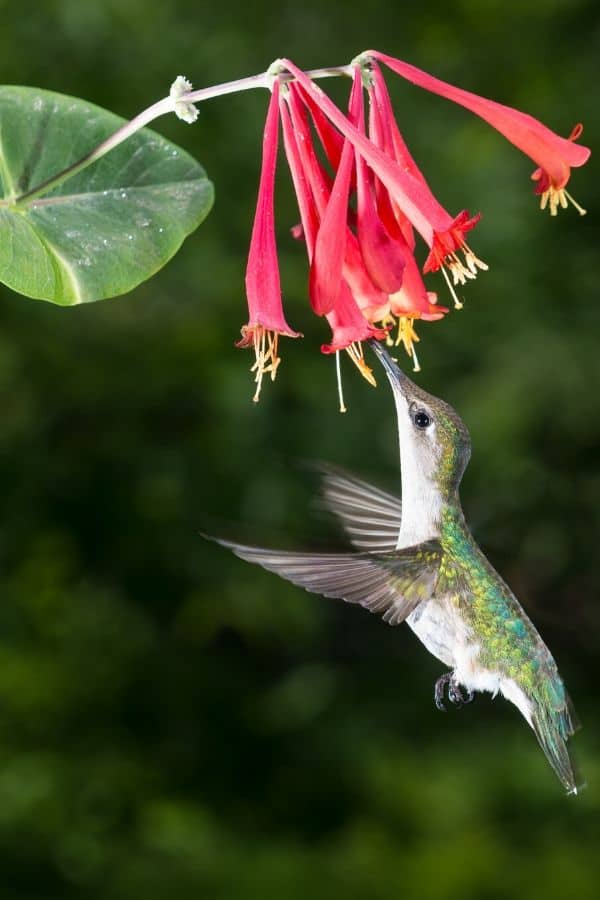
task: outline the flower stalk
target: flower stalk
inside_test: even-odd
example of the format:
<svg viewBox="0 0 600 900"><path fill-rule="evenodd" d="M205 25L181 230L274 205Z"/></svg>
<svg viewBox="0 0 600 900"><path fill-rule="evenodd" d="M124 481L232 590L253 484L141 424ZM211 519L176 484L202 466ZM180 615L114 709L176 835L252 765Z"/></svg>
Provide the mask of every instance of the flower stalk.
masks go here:
<svg viewBox="0 0 600 900"><path fill-rule="evenodd" d="M178 104L196 104L215 98L254 89L271 89L273 79L268 69L266 72L195 90L191 89L175 98L170 94L149 106L124 124L111 135L78 160L46 180L17 196L10 203L17 207L29 204L38 197L54 189L98 160L127 140L140 130L164 115L175 113ZM347 76L351 75L351 66L336 66L307 71L308 76L313 79ZM283 74L278 77L283 82L293 80L293 76Z"/></svg>

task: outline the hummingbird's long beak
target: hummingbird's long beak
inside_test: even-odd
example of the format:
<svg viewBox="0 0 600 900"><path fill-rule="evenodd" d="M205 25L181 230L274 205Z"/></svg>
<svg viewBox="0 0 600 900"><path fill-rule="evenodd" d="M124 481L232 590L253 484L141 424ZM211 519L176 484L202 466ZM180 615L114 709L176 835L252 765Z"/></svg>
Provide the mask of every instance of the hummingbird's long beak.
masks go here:
<svg viewBox="0 0 600 900"><path fill-rule="evenodd" d="M393 390L405 396L410 387L413 386L411 381L399 367L379 341L370 338L369 343L372 348L378 357L384 368Z"/></svg>

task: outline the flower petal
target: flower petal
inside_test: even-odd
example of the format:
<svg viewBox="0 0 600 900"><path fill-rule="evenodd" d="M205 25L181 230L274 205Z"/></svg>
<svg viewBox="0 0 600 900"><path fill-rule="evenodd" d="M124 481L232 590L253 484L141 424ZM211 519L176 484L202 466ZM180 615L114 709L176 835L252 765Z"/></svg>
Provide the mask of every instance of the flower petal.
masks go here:
<svg viewBox="0 0 600 900"><path fill-rule="evenodd" d="M390 312L395 316L407 316L423 319L427 321L433 321L441 319L448 312L448 308L436 305L437 295L427 290L416 261L412 254L407 254L403 282L401 289L390 297Z"/></svg>
<svg viewBox="0 0 600 900"><path fill-rule="evenodd" d="M263 137L263 152L257 204L251 238L245 280L249 311L248 330L260 325L266 330L296 338L299 333L292 330L285 320L282 304L279 269L274 224L274 186L278 144L278 110L279 84L275 79L266 119Z"/></svg>
<svg viewBox="0 0 600 900"><path fill-rule="evenodd" d="M287 100L280 98L280 113L283 131L285 151L293 182L301 218L301 225L295 226L292 230L292 236L296 239L305 239L309 261L312 259L319 223L319 219L312 190L305 171L303 160L297 140L297 130L293 127Z"/></svg>
<svg viewBox="0 0 600 900"><path fill-rule="evenodd" d="M394 201L386 187L377 176L373 173L377 210L380 218L389 234L395 239L400 233L413 250L415 245L414 230L410 222ZM376 146L392 158L396 158L390 131L386 119L387 112L383 110L377 99L373 86L368 88L369 96L369 138Z"/></svg>
<svg viewBox="0 0 600 900"><path fill-rule="evenodd" d="M388 294L375 286L366 269L363 257L356 236L350 231L347 235L346 253L343 270L344 277L357 304L369 322L375 322L384 318L389 308L389 301Z"/></svg>
<svg viewBox="0 0 600 900"><path fill-rule="evenodd" d="M321 110L314 101L311 95L305 91L298 85L296 85L303 102L309 111L317 134L325 152L328 161L334 171L337 171L341 158L343 148L344 140L340 132L335 129L327 117Z"/></svg>
<svg viewBox="0 0 600 900"><path fill-rule="evenodd" d="M335 306L342 285L342 272L346 249L347 218L350 188L354 159L354 151L351 143L345 139L339 164L326 208L323 215L317 236L310 274L309 291L313 309L320 315L330 312ZM357 104L357 98L362 92L361 71L357 68L353 84L350 101L350 110L353 115Z"/></svg>
<svg viewBox="0 0 600 900"><path fill-rule="evenodd" d="M328 204L317 235L314 254L310 272L309 290L312 307L319 316L329 312L335 305L341 286L343 262L346 248L346 227L348 202L353 159L353 151L350 144L346 142Z"/></svg>
<svg viewBox="0 0 600 900"><path fill-rule="evenodd" d="M373 326L366 320L355 301L346 281L342 281L337 301L333 310L326 315L332 331L332 339L330 344L322 345L321 351L326 354L330 354L348 347L354 343L358 343L373 337L379 339L384 339L388 331Z"/></svg>
<svg viewBox="0 0 600 900"><path fill-rule="evenodd" d="M310 78L289 60L285 59L281 62L295 77L331 121L359 152L390 192L408 218L427 243L431 246L435 229L442 232L451 224L452 218L440 204L424 184L407 172L362 134Z"/></svg>
<svg viewBox="0 0 600 900"><path fill-rule="evenodd" d="M458 251L463 249L465 244L464 239L465 233L474 228L480 218L480 214L471 217L467 210L463 210L450 224L444 231L435 232L432 248L423 267L424 272L436 271L442 267L448 258L453 256Z"/></svg>
<svg viewBox="0 0 600 900"><path fill-rule="evenodd" d="M401 166L419 180L427 185L426 179L409 151L400 131L395 118L391 101L381 69L376 62L372 62L372 78L373 82L372 95L380 116L385 143L385 150Z"/></svg>
<svg viewBox="0 0 600 900"><path fill-rule="evenodd" d="M387 294L397 291L401 286L404 267L404 259L398 241L394 241L378 215L374 194L373 176L359 152L355 151L357 194L357 235L366 270L374 284ZM357 127L364 132L364 108L361 88L358 97ZM355 67L360 79L360 67Z"/></svg>
<svg viewBox="0 0 600 900"><path fill-rule="evenodd" d="M592 153L589 148L575 144L573 140L562 138L533 117L515 109L454 86L430 75L422 70L400 60L375 51L368 51L366 55L378 59L402 77L422 88L457 103L482 118L527 155L546 172L553 187L559 189L565 187L570 175L570 167L582 166Z"/></svg>

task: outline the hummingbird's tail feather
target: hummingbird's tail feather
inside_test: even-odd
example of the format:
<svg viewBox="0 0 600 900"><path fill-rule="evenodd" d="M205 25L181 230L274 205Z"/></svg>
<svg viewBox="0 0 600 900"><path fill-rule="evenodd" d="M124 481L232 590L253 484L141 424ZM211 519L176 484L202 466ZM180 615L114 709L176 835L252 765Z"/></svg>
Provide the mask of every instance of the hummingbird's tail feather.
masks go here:
<svg viewBox="0 0 600 900"><path fill-rule="evenodd" d="M568 733L571 736L581 729L581 723L577 714L570 696L566 693L566 710Z"/></svg>
<svg viewBox="0 0 600 900"><path fill-rule="evenodd" d="M536 703L533 707L531 718L531 724L540 745L553 769L565 788L568 794L577 794L584 784L579 775L575 762L567 744L568 739L575 732L577 725L572 715L572 706L569 702L559 710L550 707L545 703Z"/></svg>
<svg viewBox="0 0 600 900"><path fill-rule="evenodd" d="M430 597L437 579L440 558L439 545L433 541L392 553L382 554L355 553L341 554L320 554L287 552L247 546L211 537L244 560L255 563L309 591L363 606L371 612L380 614L387 623L394 625L401 623L419 603Z"/></svg>
<svg viewBox="0 0 600 900"><path fill-rule="evenodd" d="M315 468L321 473L323 499L327 508L337 516L354 546L361 550L376 551L392 550L396 548L401 524L401 503L400 499L375 487L343 470L327 464L318 464Z"/></svg>

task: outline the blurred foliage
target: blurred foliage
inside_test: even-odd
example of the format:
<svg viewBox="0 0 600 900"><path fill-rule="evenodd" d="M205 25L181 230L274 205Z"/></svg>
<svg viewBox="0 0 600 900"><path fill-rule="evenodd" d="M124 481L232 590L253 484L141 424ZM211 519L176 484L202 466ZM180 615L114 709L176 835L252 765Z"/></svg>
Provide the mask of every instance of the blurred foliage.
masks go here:
<svg viewBox="0 0 600 900"><path fill-rule="evenodd" d="M475 453L464 482L463 501L479 541L518 593L556 655L585 727L575 740L589 788L580 798L566 799L526 726L508 703L483 697L466 710L440 716L432 706L432 686L441 669L405 628L391 630L365 612L306 594L200 540L200 529L286 546L331 546L335 532L314 511L302 458L330 459L392 487L398 482L394 416L387 386L374 391L345 366L348 415L337 414L333 363L317 351L328 330L307 311L305 260L286 230L297 218L285 175L281 179L278 222L288 318L306 339L286 342L277 384L266 384L260 405L251 404L250 357L231 346L244 319L243 271L256 189L265 95L244 94L206 103L194 128L164 119L158 129L199 158L217 187L214 213L165 270L127 297L88 308L61 310L2 291L0 339L0 490L2 494L0 648L0 899L263 898L425 899L595 898L599 881L600 739L596 692L599 637L597 550L599 515L598 193L594 159L573 177L572 192L590 211L584 220L570 210L553 221L535 208L528 161L465 112L395 81L394 93L407 139L448 209L472 208L485 214L472 244L491 269L468 288L466 310L421 331L422 384L456 405L471 429ZM240 3L191 5L185 1L2 2L1 79L76 94L127 117L162 95L181 71L200 86L260 71L274 58L287 54L305 67L345 62L366 46L380 47L462 85L531 111L564 135L581 118L587 143L597 147L598 6L590 0L543 0L404 4Z"/></svg>

